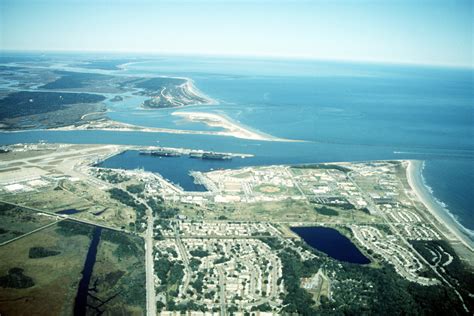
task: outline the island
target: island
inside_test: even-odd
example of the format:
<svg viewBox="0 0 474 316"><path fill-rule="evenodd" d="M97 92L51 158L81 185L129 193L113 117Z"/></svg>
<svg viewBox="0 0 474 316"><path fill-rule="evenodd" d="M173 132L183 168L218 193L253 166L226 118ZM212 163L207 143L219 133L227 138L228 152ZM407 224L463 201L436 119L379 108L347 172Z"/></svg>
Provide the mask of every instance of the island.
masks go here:
<svg viewBox="0 0 474 316"><path fill-rule="evenodd" d="M275 137L261 132L252 130L248 127L241 124L233 121L226 116L213 113L201 112L173 112L172 115L179 116L189 121L202 123L207 125L207 126L220 128L224 130L223 132L217 132L218 134L223 135L231 136L239 138L257 140L271 141L294 142L302 142L299 140L293 140Z"/></svg>

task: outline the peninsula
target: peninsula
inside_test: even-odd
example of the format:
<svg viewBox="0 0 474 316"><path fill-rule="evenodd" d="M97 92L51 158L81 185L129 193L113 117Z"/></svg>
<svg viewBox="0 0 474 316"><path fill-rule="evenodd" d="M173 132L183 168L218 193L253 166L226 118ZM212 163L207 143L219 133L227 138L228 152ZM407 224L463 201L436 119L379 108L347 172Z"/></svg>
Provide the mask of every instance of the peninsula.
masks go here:
<svg viewBox="0 0 474 316"><path fill-rule="evenodd" d="M135 96L146 97L141 105L145 108L154 109L216 104L217 102L201 93L193 84L191 79L185 78L157 77L150 78L123 76L108 74L63 71L34 67L12 67L6 66L0 69L0 75L8 73L9 90L0 94L0 129L6 130L47 129L68 126L79 126L89 124L93 125L95 121L107 118L108 102L118 103L124 101L124 95L131 99Z"/></svg>
<svg viewBox="0 0 474 316"><path fill-rule="evenodd" d="M66 71L53 71L49 69L7 67L2 70L14 73L10 80L20 80L24 82L17 90L6 94L0 98L0 130L8 131L35 130L45 129L66 131L73 130L134 131L157 133L166 133L229 136L243 139L269 141L292 142L297 141L275 137L243 126L221 115L201 112L174 112L173 115L180 116L190 121L203 123L209 126L222 128L216 131L194 130L141 126L112 120L106 115L109 108L108 104L124 102L125 97L132 98L136 96L147 97L141 106L145 109L154 110L183 107L193 105L214 105L216 101L200 92L189 78L169 77L159 77L149 78L85 73ZM40 84L41 79L51 81ZM25 71L32 76L24 76Z"/></svg>
<svg viewBox="0 0 474 316"><path fill-rule="evenodd" d="M0 217L0 256L5 259L0 266L0 309L7 312L16 308L19 301L24 311L41 310L43 300L50 301L49 311L72 310L75 295L88 295L76 287L89 244L96 252L90 271L89 297L86 307L108 312L120 306L130 312L144 313L145 310L163 314L181 311L210 312L253 312L315 314L342 308L351 300L350 311L395 312L438 312L446 306L460 314L468 313L473 307L469 289L472 285L472 245L433 212L427 202L417 194L416 173L420 172L416 161L373 161L354 163L332 163L292 166L281 165L214 170L190 173L207 190L202 192L187 191L159 174L143 170L109 169L106 161L125 151L166 152L166 155L137 155L143 159L172 160L183 154L193 161L195 150L130 146L50 144L40 143L4 147L0 166ZM60 266L67 265L52 276L45 267L53 262ZM333 247L327 247L317 241L331 235ZM224 153L238 159L242 154ZM110 300L118 292L126 294ZM427 305L415 304L421 298Z"/></svg>

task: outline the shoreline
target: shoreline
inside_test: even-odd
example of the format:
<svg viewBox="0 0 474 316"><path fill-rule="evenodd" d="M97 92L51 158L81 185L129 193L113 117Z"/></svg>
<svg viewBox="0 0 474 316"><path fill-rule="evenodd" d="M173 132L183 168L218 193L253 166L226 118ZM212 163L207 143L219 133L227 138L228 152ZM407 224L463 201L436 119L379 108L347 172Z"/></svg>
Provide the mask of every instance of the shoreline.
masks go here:
<svg viewBox="0 0 474 316"><path fill-rule="evenodd" d="M85 130L98 131L134 132L159 133L179 134L200 135L220 136L233 137L243 139L259 141L292 142L301 142L297 140L282 139L267 135L254 132L229 121L221 116L215 115L219 123L218 127L223 128L223 131L208 131L188 130L141 126L124 123L107 119L99 121L92 121L86 124L76 126L74 125L42 129L5 130L0 130L1 133L16 133L38 131L81 131ZM171 115L175 115L176 111ZM202 113L206 116L207 113ZM206 125L213 126L208 124Z"/></svg>
<svg viewBox="0 0 474 316"><path fill-rule="evenodd" d="M446 209L442 207L427 187L422 176L423 161L413 160L406 160L408 164L406 169L407 181L409 185L419 199L436 221L449 231L454 237L472 252L474 252L473 241L470 236L470 235L466 230ZM447 240L453 240L449 236L445 236Z"/></svg>
<svg viewBox="0 0 474 316"><path fill-rule="evenodd" d="M204 102L197 101L196 103L183 104L175 106L176 109L184 108L192 106L200 106L204 105L207 106L211 106L218 105L219 101L210 97L199 89L194 83L193 79L188 77L172 76L158 76L155 78L159 78L180 79L186 81L178 86L178 87L184 90L188 96L195 97L202 99ZM167 108L154 107L146 106L143 102L139 108L146 109L156 110L165 109L169 109ZM162 89L160 95L166 98L162 93L166 88Z"/></svg>
<svg viewBox="0 0 474 316"><path fill-rule="evenodd" d="M203 112L184 112L176 111L170 114L174 116L179 116L191 122L196 122L205 124L210 127L215 127L222 128L225 132L215 132L218 133L232 135L239 138L258 140L267 141L290 142L305 142L300 140L293 140L275 137L258 131L254 131L241 125L222 115L217 114L213 113Z"/></svg>
<svg viewBox="0 0 474 316"><path fill-rule="evenodd" d="M189 91L195 95L207 101L205 103L201 103L193 104L194 105L218 105L219 103L218 101L210 97L206 94L201 91L194 83L194 82L191 78L183 77L181 78L187 81L183 84L188 90Z"/></svg>

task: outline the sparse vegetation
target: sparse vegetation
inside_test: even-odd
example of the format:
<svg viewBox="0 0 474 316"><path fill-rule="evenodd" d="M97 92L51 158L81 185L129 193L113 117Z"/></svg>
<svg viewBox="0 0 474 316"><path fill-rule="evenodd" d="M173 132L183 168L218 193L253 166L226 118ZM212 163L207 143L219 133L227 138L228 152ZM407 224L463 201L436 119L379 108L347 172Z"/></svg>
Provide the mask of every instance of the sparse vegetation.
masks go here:
<svg viewBox="0 0 474 316"><path fill-rule="evenodd" d="M209 252L205 250L201 249L197 249L195 250L191 250L190 253L192 256L199 257L205 257L209 255Z"/></svg>
<svg viewBox="0 0 474 316"><path fill-rule="evenodd" d="M143 193L143 192L145 189L145 183L137 183L139 184L135 184L129 185L126 187L127 191L133 194L138 194Z"/></svg>
<svg viewBox="0 0 474 316"><path fill-rule="evenodd" d="M293 168L300 169L331 169L338 170L345 173L352 171L350 169L339 165L327 164L303 164L305 165L293 166Z"/></svg>
<svg viewBox="0 0 474 316"><path fill-rule="evenodd" d="M56 75L57 74L61 76L57 79L40 87L40 88L45 89L61 89L82 88L92 84L95 81L104 80L111 77L105 75L92 73L66 72L68 71L56 71Z"/></svg>
<svg viewBox="0 0 474 316"><path fill-rule="evenodd" d="M131 236L129 236L124 233L119 232L107 229L102 231L101 239L114 243L114 244L118 245L114 253L118 258L133 256L137 256L144 250L138 245L142 243L141 239L137 237L132 237L138 240L133 241Z"/></svg>
<svg viewBox="0 0 474 316"><path fill-rule="evenodd" d="M171 298L175 296L177 292L176 290L181 282L184 276L184 265L176 261L171 261L165 256L161 256L159 259L155 260L155 272L156 276L160 279L160 285L157 291L165 292L169 294L169 298L167 302L167 308L173 310L175 309L175 305Z"/></svg>
<svg viewBox="0 0 474 316"><path fill-rule="evenodd" d="M319 207L315 207L315 209L319 214L327 216L336 216L340 214L337 211L332 208L326 207L327 206L323 206Z"/></svg>
<svg viewBox="0 0 474 316"><path fill-rule="evenodd" d="M453 292L442 286L423 286L408 281L400 277L390 265L385 264L378 269L367 266L362 266L338 261L325 256L319 256L310 260L302 261L296 252L289 248L284 248L279 254L283 267L283 277L287 293L284 299L286 313L297 313L303 315L313 315L317 314L332 315L345 314L349 315L368 314L380 315L407 314L420 315L449 314L462 315L463 311L458 299ZM310 294L300 287L300 279L316 273L322 267L327 271L333 271L334 275L331 281L332 296L333 300L321 300L321 305L316 307Z"/></svg>
<svg viewBox="0 0 474 316"><path fill-rule="evenodd" d="M31 247L29 251L29 258L34 259L38 258L42 258L59 255L62 252L58 251L52 250L42 247Z"/></svg>
<svg viewBox="0 0 474 316"><path fill-rule="evenodd" d="M123 190L116 188L109 189L110 197L124 204L131 207L136 211L136 215L135 228L138 232L143 232L146 228L146 218L145 220L146 212L146 206L143 204L135 200L135 198L127 192Z"/></svg>
<svg viewBox="0 0 474 316"><path fill-rule="evenodd" d="M35 284L32 278L24 274L24 270L20 268L16 267L12 268L8 271L8 275L0 276L0 287L7 288L12 288L19 289L28 288L34 286Z"/></svg>
<svg viewBox="0 0 474 316"><path fill-rule="evenodd" d="M86 235L90 236L92 234L93 226L76 222L67 220L58 223L57 226L56 231L60 234L66 236L82 235Z"/></svg>
<svg viewBox="0 0 474 316"><path fill-rule="evenodd" d="M130 180L130 177L126 176L114 171L115 170L105 169L98 169L97 171L97 175L99 179L109 182L109 183L116 184L128 181Z"/></svg>
<svg viewBox="0 0 474 316"><path fill-rule="evenodd" d="M0 120L44 113L56 111L63 109L68 106L71 106L75 104L96 103L103 101L106 98L101 95L85 93L74 93L52 92L40 92L20 91L11 93L0 100Z"/></svg>

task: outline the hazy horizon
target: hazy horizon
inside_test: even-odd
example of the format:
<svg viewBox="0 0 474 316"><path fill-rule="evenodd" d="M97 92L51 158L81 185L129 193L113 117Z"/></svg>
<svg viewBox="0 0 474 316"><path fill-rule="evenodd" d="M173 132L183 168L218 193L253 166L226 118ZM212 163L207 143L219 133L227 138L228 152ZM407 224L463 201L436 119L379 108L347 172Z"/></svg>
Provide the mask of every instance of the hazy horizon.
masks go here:
<svg viewBox="0 0 474 316"><path fill-rule="evenodd" d="M189 55L297 59L466 67L473 68L473 4L469 1L424 1L413 3L405 0L380 2L370 1L274 1L162 1L158 2L146 1L74 1L41 0L33 2L4 0L0 5L0 50L7 51L70 52L160 54L165 55Z"/></svg>
<svg viewBox="0 0 474 316"><path fill-rule="evenodd" d="M460 64L426 63L421 62L370 60L354 59L336 59L317 57L295 56L273 55L243 55L227 54L223 53L219 54L205 53L165 52L133 51L112 51L98 50L94 51L90 50L32 50L0 49L0 54L21 54L48 55L57 54L72 55L76 54L81 55L89 55L94 58L105 60L116 57L132 59L137 58L181 57L216 58L243 60L280 61L299 61L303 62L308 61L334 63L361 64L373 65L400 66L426 67L443 68L474 70L474 64L464 65ZM136 62L145 62L143 59Z"/></svg>

